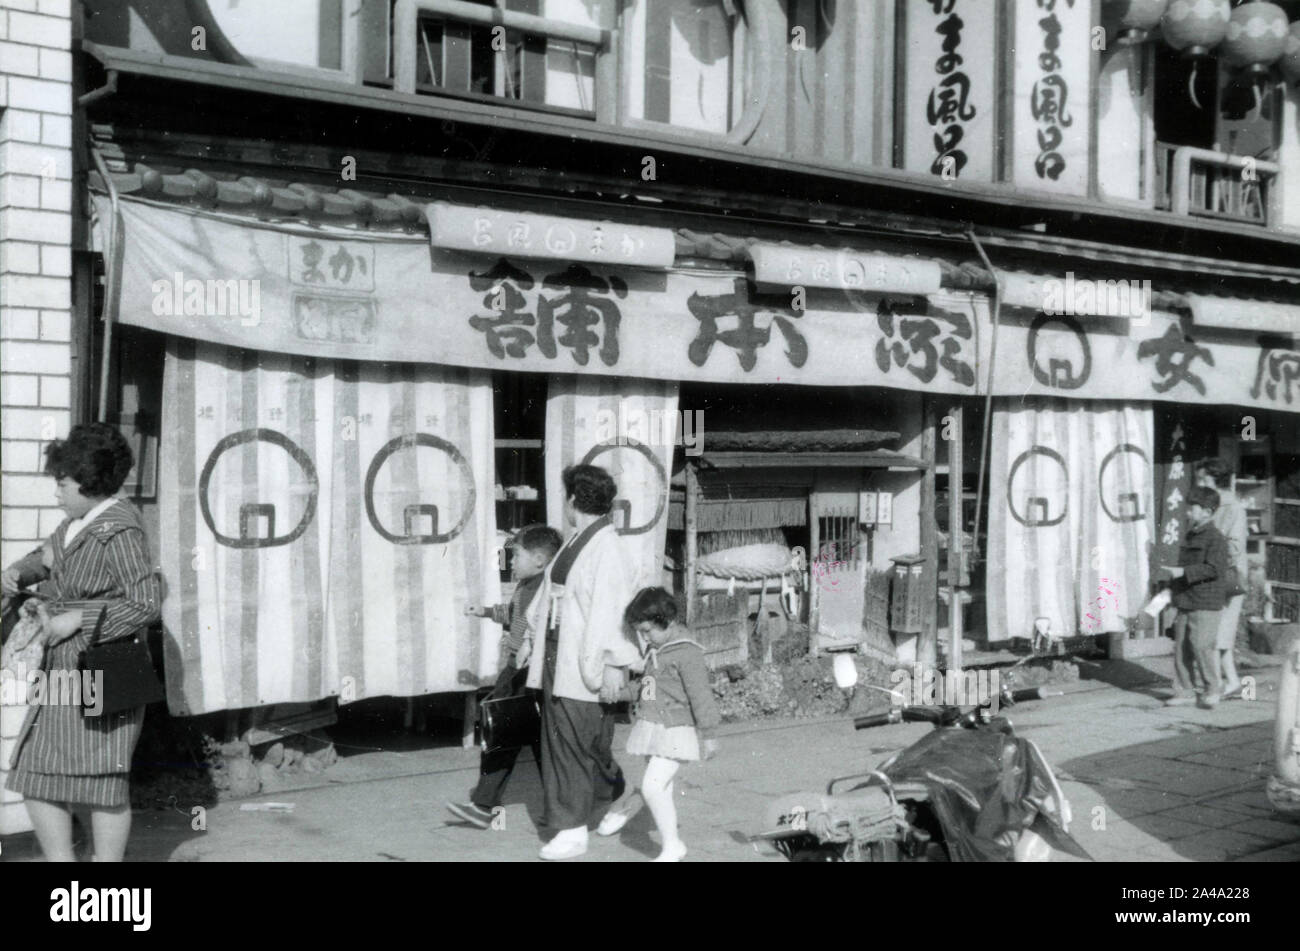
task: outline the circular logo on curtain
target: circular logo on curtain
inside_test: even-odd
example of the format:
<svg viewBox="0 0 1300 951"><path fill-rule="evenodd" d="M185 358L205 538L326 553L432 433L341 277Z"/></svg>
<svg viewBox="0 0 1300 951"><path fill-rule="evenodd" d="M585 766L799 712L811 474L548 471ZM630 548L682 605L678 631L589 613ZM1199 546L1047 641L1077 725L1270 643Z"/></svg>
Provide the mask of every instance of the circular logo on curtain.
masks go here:
<svg viewBox="0 0 1300 951"><path fill-rule="evenodd" d="M1031 325L1027 338L1028 360L1034 376L1039 383L1056 389L1071 390L1079 388L1088 380L1091 370L1091 356L1089 342L1081 325L1069 316L1050 316L1040 312ZM1069 330L1077 341L1077 349L1048 338L1040 344L1040 335L1044 327L1051 323L1059 323ZM1044 352L1047 362L1046 369L1040 362L1040 349Z"/></svg>
<svg viewBox="0 0 1300 951"><path fill-rule="evenodd" d="M274 547L291 543L303 534L314 518L319 487L315 466L304 450L286 435L270 429L256 428L236 432L221 439L210 453L201 471L198 488L201 513L205 523L220 545L241 549ZM240 507L240 535L236 537L223 534L216 528L210 501L210 487L213 474L220 459L227 451L245 444L259 441L282 447L300 468L309 487L302 514L292 530L288 534L276 536L275 531L278 511L274 503L260 502L243 503ZM258 535L256 526L262 519L266 519L266 536Z"/></svg>
<svg viewBox="0 0 1300 951"><path fill-rule="evenodd" d="M663 516L667 504L668 480L664 467L654 452L647 446L634 439L624 437L620 440L616 438L593 446L582 459L580 465L596 465L595 460L605 453L622 449L630 450L643 456L651 466L656 476L656 509L653 517L644 524L636 526L631 525L631 504L629 500L616 498L613 504L613 510L622 510L624 514L624 527L615 527L618 535L638 535L650 531Z"/></svg>
<svg viewBox="0 0 1300 951"><path fill-rule="evenodd" d="M1106 478L1109 467L1122 455L1135 455L1140 459L1144 467L1149 467L1149 461L1144 451L1139 447L1132 444L1124 443L1112 449L1103 459L1098 471L1098 492L1102 509L1111 520L1117 522L1141 521L1145 516L1141 495L1137 492L1126 492L1118 494L1115 498L1117 511L1112 509L1108 501L1108 496ZM1143 484L1144 480L1136 479L1123 479L1126 484ZM1116 480L1123 478L1124 473L1117 473Z"/></svg>
<svg viewBox="0 0 1300 951"><path fill-rule="evenodd" d="M1068 509L1068 490L1069 480L1065 460L1057 451L1041 446L1034 446L1019 455L1009 471L1007 482L1007 505L1012 517L1027 527L1045 527L1059 524L1066 516ZM1041 495L1028 495L1025 512L1017 510L1015 489L1016 477L1021 467L1035 457L1041 457L1052 460L1061 471L1059 482L1059 511L1052 518L1052 499ZM1039 489L1045 480L1034 480L1034 489Z"/></svg>
<svg viewBox="0 0 1300 951"><path fill-rule="evenodd" d="M364 488L364 500L367 518L377 534L394 544L407 545L445 543L460 534L474 511L476 500L475 478L469 463L455 445L439 437L425 433L413 433L397 437L384 445L374 456L367 473ZM454 462L464 494L465 501L456 521L445 531L439 532L441 513L436 505L431 503L413 503L405 506L403 531L400 535L390 531L381 523L376 512L374 493L378 474L390 457L402 450L427 447L443 452ZM416 528L423 519L429 519L429 531L420 534Z"/></svg>

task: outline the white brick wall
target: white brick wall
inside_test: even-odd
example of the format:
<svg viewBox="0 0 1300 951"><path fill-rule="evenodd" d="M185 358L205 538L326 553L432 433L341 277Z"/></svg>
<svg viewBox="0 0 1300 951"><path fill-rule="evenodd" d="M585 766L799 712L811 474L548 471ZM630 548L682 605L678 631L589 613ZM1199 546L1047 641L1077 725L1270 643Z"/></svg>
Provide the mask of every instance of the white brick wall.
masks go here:
<svg viewBox="0 0 1300 951"><path fill-rule="evenodd" d="M71 388L72 82L70 0L0 0L0 195L0 435L0 565L6 566L31 551L58 523L63 515L54 505L53 481L42 473L44 445L66 434L71 424ZM0 809L0 832L20 831L26 813L8 796Z"/></svg>

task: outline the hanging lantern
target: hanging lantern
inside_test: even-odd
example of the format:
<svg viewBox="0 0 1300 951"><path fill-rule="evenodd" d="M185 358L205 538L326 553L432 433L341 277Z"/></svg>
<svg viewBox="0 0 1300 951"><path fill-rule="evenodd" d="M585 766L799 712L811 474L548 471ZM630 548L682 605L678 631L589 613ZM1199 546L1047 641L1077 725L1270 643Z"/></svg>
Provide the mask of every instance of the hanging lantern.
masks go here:
<svg viewBox="0 0 1300 951"><path fill-rule="evenodd" d="M1300 21L1291 24L1286 38L1283 55L1279 61L1279 66L1288 83L1300 83Z"/></svg>
<svg viewBox="0 0 1300 951"><path fill-rule="evenodd" d="M1136 45L1146 41L1151 31L1157 27L1169 4L1169 0L1103 0L1103 9L1102 18L1109 34L1116 37L1116 42L1122 46Z"/></svg>
<svg viewBox="0 0 1300 951"><path fill-rule="evenodd" d="M1200 59L1208 56L1211 49L1222 41L1226 35L1231 13L1230 0L1171 0L1161 22L1164 39L1174 49L1181 50L1186 58Z"/></svg>
<svg viewBox="0 0 1300 951"><path fill-rule="evenodd" d="M1225 38L1232 11L1229 0L1172 0L1161 22L1164 39L1174 50L1181 50L1184 58L1193 62L1188 81L1188 94L1196 109L1202 108L1195 91L1198 68L1201 61L1209 57L1211 49Z"/></svg>
<svg viewBox="0 0 1300 951"><path fill-rule="evenodd" d="M1273 3L1260 1L1244 3L1232 11L1225 38L1221 49L1224 61L1231 66L1241 68L1253 75L1265 75L1269 66L1282 56L1288 35L1287 16L1283 9Z"/></svg>

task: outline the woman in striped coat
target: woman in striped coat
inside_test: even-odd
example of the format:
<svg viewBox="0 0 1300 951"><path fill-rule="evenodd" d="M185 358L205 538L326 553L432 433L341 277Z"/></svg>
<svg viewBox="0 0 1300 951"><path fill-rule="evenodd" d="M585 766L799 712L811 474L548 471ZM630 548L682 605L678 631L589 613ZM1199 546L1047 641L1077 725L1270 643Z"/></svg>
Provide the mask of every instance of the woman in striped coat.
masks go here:
<svg viewBox="0 0 1300 951"><path fill-rule="evenodd" d="M130 448L118 430L104 423L74 426L67 440L52 442L46 449L46 472L56 478L58 502L68 515L44 545L3 572L3 592L7 597L38 581L37 595L48 599L51 619L44 632L46 650L43 668L48 672L77 671L80 654L95 640L101 643L129 636L159 618L160 593L139 514L129 503L113 498L133 465ZM114 714L84 715L80 706L49 696L30 707L16 744L7 788L22 795L44 853L52 861L75 861L72 839L72 810L90 808L96 862L122 860L131 824L128 775L144 717L144 706Z"/></svg>

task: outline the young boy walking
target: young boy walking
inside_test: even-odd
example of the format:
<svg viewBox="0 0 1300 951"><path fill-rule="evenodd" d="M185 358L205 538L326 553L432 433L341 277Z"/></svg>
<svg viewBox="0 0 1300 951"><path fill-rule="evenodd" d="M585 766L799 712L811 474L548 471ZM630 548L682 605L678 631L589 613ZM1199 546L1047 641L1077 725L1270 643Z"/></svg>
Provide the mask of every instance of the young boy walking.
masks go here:
<svg viewBox="0 0 1300 951"><path fill-rule="evenodd" d="M467 613L492 620L506 628L501 650L503 665L489 699L503 699L524 693L528 670L520 656L527 632L526 617L528 608L540 588L546 568L562 545L563 539L559 532L545 525L538 524L522 528L509 543L513 551L512 576L516 584L510 603L481 608L468 608ZM469 802L447 804L448 810L461 819L484 830L490 828L494 809L501 805L503 789L513 770L520 750L513 749L481 754L480 777ZM533 745L533 754L540 767L541 759L539 746Z"/></svg>
<svg viewBox="0 0 1300 951"><path fill-rule="evenodd" d="M1196 704L1202 708L1213 709L1220 701L1222 690L1217 642L1220 614L1224 607L1229 554L1227 541L1212 523L1212 518L1219 505L1219 495L1215 490L1198 485L1188 495L1190 525L1179 553L1177 566L1167 566L1161 569L1172 578L1172 602L1179 612L1175 622L1175 691L1164 705L1171 706ZM1198 666L1206 687L1195 698Z"/></svg>

